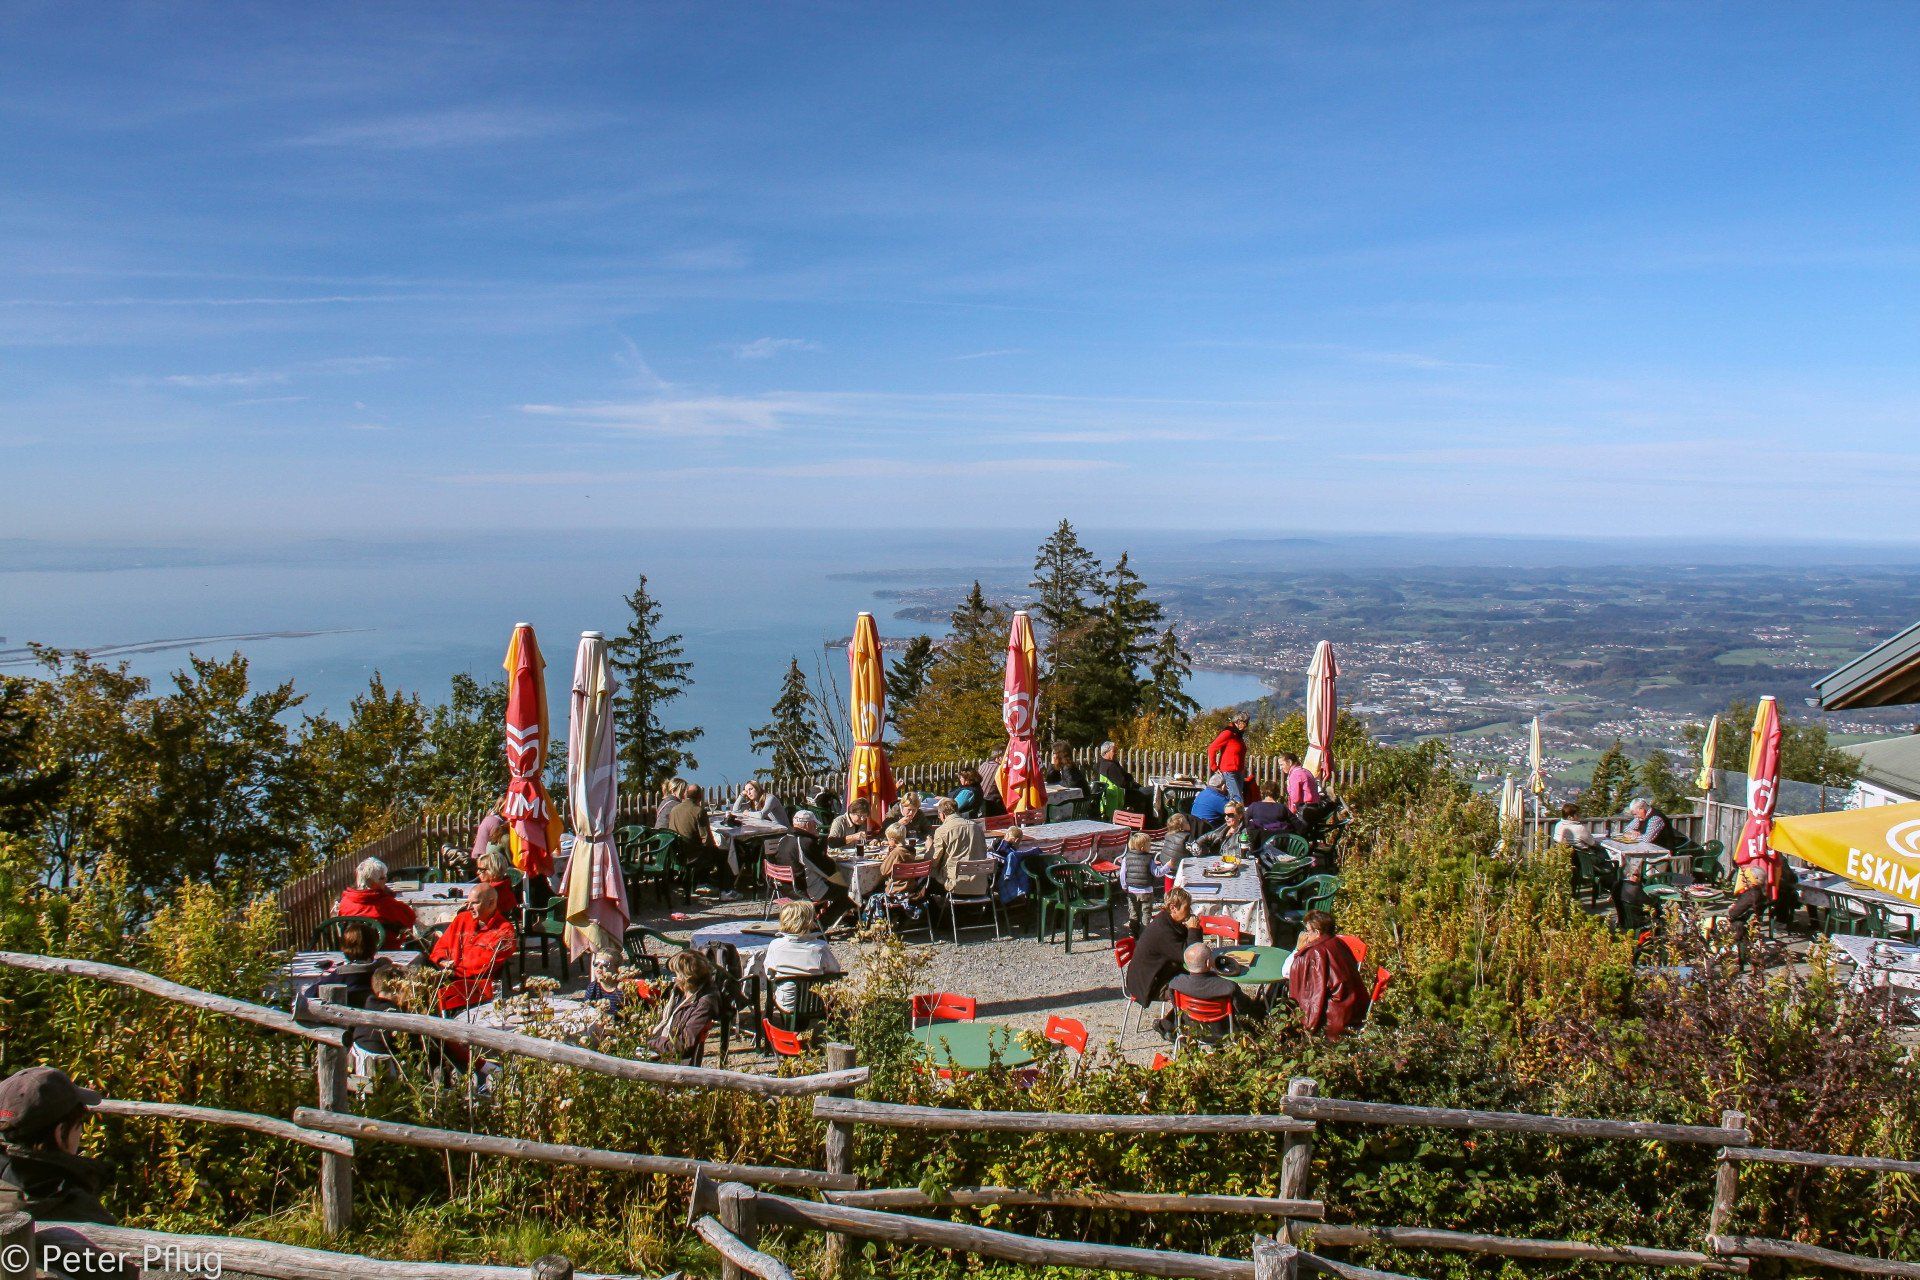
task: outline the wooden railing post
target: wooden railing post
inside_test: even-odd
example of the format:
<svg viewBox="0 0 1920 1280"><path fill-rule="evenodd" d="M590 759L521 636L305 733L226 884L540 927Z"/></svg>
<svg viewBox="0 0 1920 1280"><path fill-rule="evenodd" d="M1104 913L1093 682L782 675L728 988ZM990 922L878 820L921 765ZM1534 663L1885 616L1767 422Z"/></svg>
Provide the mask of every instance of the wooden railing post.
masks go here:
<svg viewBox="0 0 1920 1280"><path fill-rule="evenodd" d="M1716 1167L1714 1194L1709 1218L1707 1252L1714 1252L1713 1239L1726 1233L1725 1229L1734 1211L1738 1192L1738 1162L1727 1158L1724 1149ZM1741 1129L1745 1128L1745 1117L1740 1111L1729 1110L1723 1112L1721 1123L1724 1128Z"/></svg>
<svg viewBox="0 0 1920 1280"><path fill-rule="evenodd" d="M1281 1243L1271 1238L1256 1235L1253 1254L1255 1280L1295 1280L1298 1273L1298 1250L1291 1245Z"/></svg>
<svg viewBox="0 0 1920 1280"><path fill-rule="evenodd" d="M1289 1133L1284 1137L1278 1193L1280 1198L1298 1200L1307 1198L1314 1148L1313 1133ZM1311 1077L1295 1077L1289 1083L1288 1098L1309 1098L1317 1094L1317 1083ZM1291 1219L1282 1220L1278 1234L1278 1243L1290 1245L1295 1242L1295 1222Z"/></svg>
<svg viewBox="0 0 1920 1280"><path fill-rule="evenodd" d="M351 1157L332 1153L321 1153L321 1191L323 1230L329 1237L345 1233L352 1223L353 1165ZM348 1047L322 1044L316 1050L317 1106L324 1111L345 1111L349 1062ZM343 984L326 984L319 987L317 994L322 1002L339 1004L345 1002L348 988Z"/></svg>
<svg viewBox="0 0 1920 1280"><path fill-rule="evenodd" d="M757 1248L759 1240L759 1228L754 1189L739 1183L725 1183L718 1190L718 1209L717 1216L724 1227L750 1249ZM722 1256L721 1280L752 1280L746 1269L729 1258Z"/></svg>
<svg viewBox="0 0 1920 1280"><path fill-rule="evenodd" d="M564 1255L552 1254L536 1259L531 1268L531 1280L573 1280L575 1268L572 1262Z"/></svg>
<svg viewBox="0 0 1920 1280"><path fill-rule="evenodd" d="M825 1171L830 1174L853 1175L855 1127L851 1121L828 1121L825 1142ZM841 1233L832 1233L827 1236L823 1273L830 1280L839 1275L844 1265L848 1239ZM849 1070L857 1066L857 1052L852 1045L834 1043L826 1047L828 1069L832 1071ZM836 1096L852 1096L852 1089L835 1090Z"/></svg>
<svg viewBox="0 0 1920 1280"><path fill-rule="evenodd" d="M34 1261L34 1222L30 1213L17 1211L0 1216L0 1280L32 1280L38 1273Z"/></svg>

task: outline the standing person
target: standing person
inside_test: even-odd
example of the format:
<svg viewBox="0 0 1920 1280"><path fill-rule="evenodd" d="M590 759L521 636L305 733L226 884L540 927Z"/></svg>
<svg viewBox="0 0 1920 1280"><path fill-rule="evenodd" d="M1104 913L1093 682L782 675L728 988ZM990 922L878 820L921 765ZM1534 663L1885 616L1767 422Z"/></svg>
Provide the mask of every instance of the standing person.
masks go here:
<svg viewBox="0 0 1920 1280"><path fill-rule="evenodd" d="M933 835L930 855L934 863L932 874L934 883L944 890L953 880L963 863L986 858L988 854L981 824L960 815L954 801L943 797L936 806L941 820Z"/></svg>
<svg viewBox="0 0 1920 1280"><path fill-rule="evenodd" d="M1245 802L1244 786L1247 749L1245 734L1250 724L1250 717L1244 713L1236 713L1210 744L1207 753L1208 768L1222 778L1226 793L1234 800Z"/></svg>
<svg viewBox="0 0 1920 1280"><path fill-rule="evenodd" d="M1123 984L1127 997L1144 1008L1161 999L1168 982L1182 970L1184 948L1200 939L1199 930L1192 925L1192 899L1185 890L1177 887L1167 893L1162 910L1151 918L1138 937L1133 956L1126 969Z"/></svg>
<svg viewBox="0 0 1920 1280"><path fill-rule="evenodd" d="M452 1013L473 1005L488 1003L495 997L495 979L514 952L518 939L513 923L499 912L497 892L488 884L477 884L467 891L467 906L457 914L429 953L432 964L446 972L447 980L440 990L438 1004L442 1013Z"/></svg>
<svg viewBox="0 0 1920 1280"><path fill-rule="evenodd" d="M355 875L355 887L344 891L333 909L336 917L370 918L380 922L389 940L398 941L413 929L416 923L415 909L396 895L388 885L389 870L385 862L370 856L357 865Z"/></svg>
<svg viewBox="0 0 1920 1280"><path fill-rule="evenodd" d="M776 845L775 861L793 871L797 888L812 903L819 904L821 928L831 930L854 915L854 904L845 883L846 872L827 851L827 839L820 834L818 816L808 809L795 814L793 828ZM810 922L813 908L809 907Z"/></svg>
<svg viewBox="0 0 1920 1280"><path fill-rule="evenodd" d="M1137 938L1152 912L1157 885L1153 870L1153 839L1143 831L1136 831L1129 838L1119 869L1119 886L1127 901L1130 931Z"/></svg>
<svg viewBox="0 0 1920 1280"><path fill-rule="evenodd" d="M498 801L494 808L487 813L477 826L470 853L470 860L476 864L486 851L492 847L510 858L510 827L500 812Z"/></svg>
<svg viewBox="0 0 1920 1280"><path fill-rule="evenodd" d="M103 1101L101 1093L76 1085L62 1070L38 1065L16 1073L0 1083L0 1214L24 1212L41 1222L66 1221L115 1226L119 1223L100 1198L113 1179L106 1162L81 1155L83 1132L93 1108ZM74 1252L83 1255L73 1274L138 1277L139 1269L113 1254L78 1245ZM23 1274L38 1274L30 1260Z"/></svg>
<svg viewBox="0 0 1920 1280"><path fill-rule="evenodd" d="M1332 914L1316 910L1307 913L1288 973L1289 994L1301 1011L1306 1031L1323 1033L1331 1041L1362 1025L1370 1006L1369 990L1363 980L1351 951L1339 938Z"/></svg>

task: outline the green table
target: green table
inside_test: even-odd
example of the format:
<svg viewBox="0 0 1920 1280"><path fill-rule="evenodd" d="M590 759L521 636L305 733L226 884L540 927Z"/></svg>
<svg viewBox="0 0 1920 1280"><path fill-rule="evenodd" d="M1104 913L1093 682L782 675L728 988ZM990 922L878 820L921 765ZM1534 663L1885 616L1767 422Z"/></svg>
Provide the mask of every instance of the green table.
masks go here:
<svg viewBox="0 0 1920 1280"><path fill-rule="evenodd" d="M1293 952L1287 948L1263 946L1223 948L1220 954L1233 957L1248 965L1247 971L1237 976L1230 976L1230 981L1242 986L1264 986L1283 982L1283 969Z"/></svg>
<svg viewBox="0 0 1920 1280"><path fill-rule="evenodd" d="M986 1070L996 1062L1009 1067L1025 1065L1036 1060L1036 1055L1024 1047L1015 1028L991 1022L941 1021L917 1028L911 1033L914 1039L926 1046L928 1057L937 1064L960 1070Z"/></svg>

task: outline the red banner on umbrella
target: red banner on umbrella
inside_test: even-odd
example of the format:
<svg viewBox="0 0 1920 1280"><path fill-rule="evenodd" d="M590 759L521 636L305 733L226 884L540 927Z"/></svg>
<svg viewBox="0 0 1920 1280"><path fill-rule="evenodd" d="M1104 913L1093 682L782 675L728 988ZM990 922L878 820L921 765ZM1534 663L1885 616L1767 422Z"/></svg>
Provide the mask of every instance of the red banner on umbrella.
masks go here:
<svg viewBox="0 0 1920 1280"><path fill-rule="evenodd" d="M543 778L549 733L544 664L532 627L517 623L503 665L507 673L506 757L510 778L501 813L511 828L511 853L514 864L526 875L551 874L560 838L560 823L549 800Z"/></svg>
<svg viewBox="0 0 1920 1280"><path fill-rule="evenodd" d="M1782 732L1775 699L1769 695L1761 700L1751 735L1747 800L1748 816L1735 852L1735 865L1753 867L1764 875L1771 897L1777 882L1777 862L1771 848L1771 836L1776 806Z"/></svg>
<svg viewBox="0 0 1920 1280"><path fill-rule="evenodd" d="M1002 760L999 782L1000 794L1009 813L1043 810L1047 801L1043 770L1034 740L1037 687L1037 652L1029 617L1024 610L1013 615L1008 645L1003 688L1003 722L1009 738Z"/></svg>

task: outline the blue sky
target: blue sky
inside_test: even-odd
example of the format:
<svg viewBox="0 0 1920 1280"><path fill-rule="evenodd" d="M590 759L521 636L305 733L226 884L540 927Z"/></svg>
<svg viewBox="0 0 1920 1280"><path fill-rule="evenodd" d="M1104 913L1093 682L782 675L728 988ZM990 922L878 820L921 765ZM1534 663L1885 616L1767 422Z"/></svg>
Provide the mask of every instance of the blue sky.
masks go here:
<svg viewBox="0 0 1920 1280"><path fill-rule="evenodd" d="M225 5L24 4L0 9L0 435L9 463L7 531L50 538L544 526L1042 524L1060 514L1103 526L1920 538L1918 29L1905 5Z"/></svg>

